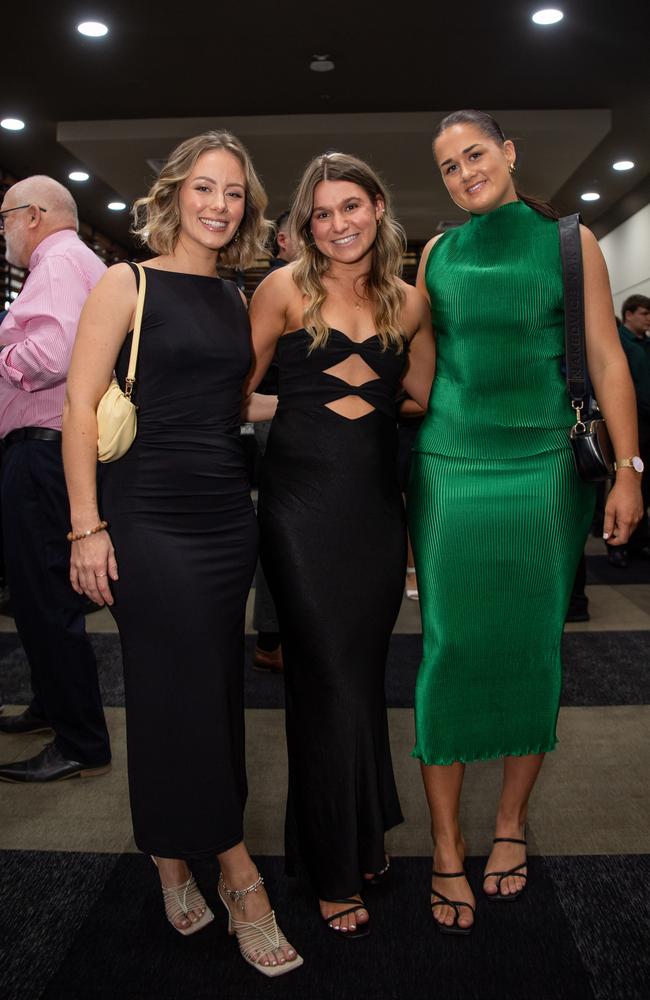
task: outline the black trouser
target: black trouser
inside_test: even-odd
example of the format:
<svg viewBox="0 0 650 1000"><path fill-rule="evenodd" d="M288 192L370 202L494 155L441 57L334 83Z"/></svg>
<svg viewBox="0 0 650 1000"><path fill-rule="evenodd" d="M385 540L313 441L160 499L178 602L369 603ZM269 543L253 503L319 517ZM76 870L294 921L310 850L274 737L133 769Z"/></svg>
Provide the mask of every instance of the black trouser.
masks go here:
<svg viewBox="0 0 650 1000"><path fill-rule="evenodd" d="M628 545L630 549L635 550L643 548L650 543L650 529L648 521L648 508L650 504L650 421L639 415L639 430L640 456L644 462L645 468L642 479L642 493L644 512L644 516L630 538Z"/></svg>
<svg viewBox="0 0 650 1000"><path fill-rule="evenodd" d="M5 559L16 626L30 665L33 697L30 709L36 716L48 720L56 734L55 743L64 757L92 765L106 764L110 758L109 740L103 713L94 652L85 631L84 599L73 591L69 581L70 546L65 537L69 527L69 509L62 464L60 441L25 440L11 444L3 454L1 489Z"/></svg>

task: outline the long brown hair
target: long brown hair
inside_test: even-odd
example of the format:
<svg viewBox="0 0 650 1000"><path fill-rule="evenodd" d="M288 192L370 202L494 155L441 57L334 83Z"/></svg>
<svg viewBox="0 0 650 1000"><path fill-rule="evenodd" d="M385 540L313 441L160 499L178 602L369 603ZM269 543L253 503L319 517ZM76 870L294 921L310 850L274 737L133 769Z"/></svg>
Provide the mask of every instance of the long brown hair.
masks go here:
<svg viewBox="0 0 650 1000"><path fill-rule="evenodd" d="M372 304L375 328L383 349L393 346L398 353L403 349L404 335L400 325L400 313L406 297L399 280L406 243L405 232L393 216L390 197L386 187L368 164L353 156L337 151L315 157L306 168L293 200L289 223L300 247L293 271L294 281L307 300L303 318L304 327L312 337L311 350L325 345L329 335L329 329L322 316L321 310L327 295L322 279L329 267L329 260L315 245L310 229L314 200L314 192L318 183L325 180L350 182L362 187L374 205L379 198L383 200L385 208L372 249L370 269L365 284L365 291Z"/></svg>
<svg viewBox="0 0 650 1000"><path fill-rule="evenodd" d="M501 146L506 142L506 136L501 127L494 117L487 112L471 109L466 109L451 113L440 121L436 129L432 140L433 144L446 129L455 125L471 124L475 125L489 138ZM555 220L559 219L559 213L548 203L536 197L521 192L515 182L515 191L519 199L543 216Z"/></svg>

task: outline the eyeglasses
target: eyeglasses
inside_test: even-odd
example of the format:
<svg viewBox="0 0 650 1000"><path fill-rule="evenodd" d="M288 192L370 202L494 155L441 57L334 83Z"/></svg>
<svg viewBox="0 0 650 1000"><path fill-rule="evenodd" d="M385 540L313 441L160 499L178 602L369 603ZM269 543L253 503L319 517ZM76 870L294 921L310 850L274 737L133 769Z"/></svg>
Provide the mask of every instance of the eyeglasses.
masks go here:
<svg viewBox="0 0 650 1000"><path fill-rule="evenodd" d="M32 203L27 204L4 210L0 210L0 232L4 232L5 224L4 216L8 213L32 207ZM35 206L39 207L40 211L45 212L48 210L40 206Z"/></svg>

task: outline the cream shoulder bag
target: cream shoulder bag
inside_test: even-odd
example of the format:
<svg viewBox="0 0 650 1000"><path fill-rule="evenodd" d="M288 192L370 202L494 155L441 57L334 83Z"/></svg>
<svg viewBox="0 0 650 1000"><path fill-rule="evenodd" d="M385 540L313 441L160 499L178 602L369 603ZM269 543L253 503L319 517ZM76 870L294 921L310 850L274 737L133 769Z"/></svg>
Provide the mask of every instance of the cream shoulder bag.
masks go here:
<svg viewBox="0 0 650 1000"><path fill-rule="evenodd" d="M115 376L100 400L97 410L98 440L98 458L100 462L108 463L121 458L128 450L134 441L137 429L137 408L130 399L135 381L135 375L146 286L145 270L140 264L136 264L140 277L131 348L124 393L121 389Z"/></svg>

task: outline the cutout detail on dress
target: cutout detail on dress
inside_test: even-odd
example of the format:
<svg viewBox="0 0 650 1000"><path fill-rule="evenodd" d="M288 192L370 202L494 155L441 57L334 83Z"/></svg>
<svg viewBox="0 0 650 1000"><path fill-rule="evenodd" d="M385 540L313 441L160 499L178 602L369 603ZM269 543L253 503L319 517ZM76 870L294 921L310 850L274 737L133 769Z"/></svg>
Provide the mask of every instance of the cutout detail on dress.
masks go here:
<svg viewBox="0 0 650 1000"><path fill-rule="evenodd" d="M357 395L348 395L339 399L323 404L328 408L347 419L354 420L358 419L366 415L376 408Z"/></svg>
<svg viewBox="0 0 650 1000"><path fill-rule="evenodd" d="M362 385L368 382L378 380L380 377L366 362L357 352L349 355L346 359L326 370L322 373L332 376L345 382L349 385L357 387Z"/></svg>

